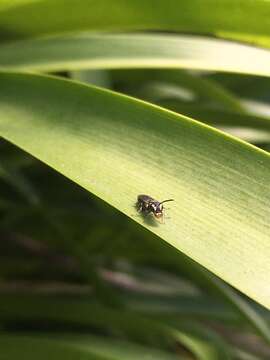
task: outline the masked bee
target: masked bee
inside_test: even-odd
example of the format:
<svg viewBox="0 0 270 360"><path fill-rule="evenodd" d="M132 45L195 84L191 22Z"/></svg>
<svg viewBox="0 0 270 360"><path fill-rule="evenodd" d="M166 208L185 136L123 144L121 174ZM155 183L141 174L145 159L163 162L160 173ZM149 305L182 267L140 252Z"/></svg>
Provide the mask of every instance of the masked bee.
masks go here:
<svg viewBox="0 0 270 360"><path fill-rule="evenodd" d="M173 201L175 200L171 199L164 200L160 202L147 195L138 195L137 199L137 203L136 205L138 212L140 212L145 215L152 213L156 219L161 220L162 220L164 215L163 208L163 203L166 202Z"/></svg>

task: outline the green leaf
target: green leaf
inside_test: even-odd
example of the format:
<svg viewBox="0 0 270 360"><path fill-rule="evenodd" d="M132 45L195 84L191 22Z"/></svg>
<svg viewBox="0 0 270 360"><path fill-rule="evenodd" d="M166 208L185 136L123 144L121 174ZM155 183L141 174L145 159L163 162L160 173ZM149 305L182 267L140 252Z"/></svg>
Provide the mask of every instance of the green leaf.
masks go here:
<svg viewBox="0 0 270 360"><path fill-rule="evenodd" d="M211 282L213 287L220 292L221 296L226 299L230 303L231 303L236 310L249 322L266 341L270 344L270 328L268 323L262 315L245 299L239 295L236 291L216 277L202 269L200 270L205 278L209 278L209 282Z"/></svg>
<svg viewBox="0 0 270 360"><path fill-rule="evenodd" d="M18 358L25 359L53 359L66 359L71 360L80 359L84 360L88 359L99 360L114 360L125 359L129 360L142 359L173 360L179 359L179 357L168 353L126 342L122 342L112 339L86 335L74 336L64 336L54 335L53 337L49 335L36 336L22 335L12 335L0 334L1 355L5 360Z"/></svg>
<svg viewBox="0 0 270 360"><path fill-rule="evenodd" d="M236 130L240 130L239 133L241 135L241 128L243 131L243 137L253 142L265 142L270 140L270 119L266 117L228 111L217 110L194 104L186 104L175 99L167 99L163 100L157 101L158 104L164 107L195 119L220 128L233 131ZM245 133L245 129L251 129L250 133Z"/></svg>
<svg viewBox="0 0 270 360"><path fill-rule="evenodd" d="M82 69L119 68L163 68L182 68L208 70L212 70L270 76L270 51L222 40L184 35L128 34L101 35L81 34L33 40L23 41L2 45L0 49L0 66L10 69L50 71Z"/></svg>
<svg viewBox="0 0 270 360"><path fill-rule="evenodd" d="M206 294L214 296L218 295L227 305L230 305L230 309L240 316L242 320L251 325L256 331L259 334L264 338L266 342L270 343L270 328L268 322L265 318L266 313L261 313L256 307L232 288L198 264L179 253L174 253L168 257L168 261L173 268L174 273L178 274L178 276L183 276L183 273L187 274L188 273L192 274L192 282L200 286L201 290ZM152 301L148 306L149 311L158 303L158 299ZM167 307L170 302L171 307L171 312L176 311L177 306L173 305L174 301L171 302L167 300ZM211 304L209 299L204 299L204 301L208 302L208 306L214 311L215 305ZM193 310L195 309L195 305L199 298L188 301L192 303ZM178 303L185 303L185 300L182 295L182 299L178 299ZM163 253L163 262L167 256ZM166 304L163 300L163 306L164 304L166 310ZM203 303L201 303L201 309L203 309ZM144 301L144 306L148 304ZM223 314L228 317L228 313ZM223 313L220 309L220 315ZM188 312L188 307L185 311ZM165 253L166 250L162 252Z"/></svg>
<svg viewBox="0 0 270 360"><path fill-rule="evenodd" d="M127 93L131 95L151 102L155 102L165 94L168 96L173 94L187 101L187 96L189 101L198 102L209 103L223 109L240 112L245 111L237 97L224 87L215 81L199 75L196 73L178 69L130 69L126 70L122 69L120 70L113 70L109 71L110 77L116 88L121 92ZM166 93L167 85L170 91Z"/></svg>
<svg viewBox="0 0 270 360"><path fill-rule="evenodd" d="M112 335L122 335L140 343L149 345L150 344L159 348L170 349L174 349L176 341L184 344L192 353L196 353L199 359L212 359L228 359L230 351L229 346L216 335L209 331L206 326L197 324L193 321L180 318L175 321L164 320L158 316L154 317L143 316L125 309L118 310L105 307L100 305L88 297L83 300L74 298L72 299L63 299L52 296L21 295L15 297L3 295L0 302L2 311L0 318L12 324L13 319L20 323L22 320L24 324L30 321L30 324L37 323L42 325L43 320L47 325L55 323L63 324L67 330L70 324L78 324L92 326L100 331L105 330ZM108 338L108 347L101 346L98 352L101 355L107 355L110 348L111 354L121 351L117 346L113 348ZM82 344L84 343L84 336L81 334L77 341ZM60 337L71 342L74 337ZM91 345L91 348L93 352L93 345Z"/></svg>
<svg viewBox="0 0 270 360"><path fill-rule="evenodd" d="M183 332L179 331L175 334L178 339L195 355L197 359L202 360L208 360L227 359L231 359L230 353L226 351L223 343L218 336L214 336L211 332L201 328L199 332L198 329L191 329L190 332ZM211 342L214 342L216 346L214 347Z"/></svg>
<svg viewBox="0 0 270 360"><path fill-rule="evenodd" d="M254 354L249 353L243 350L236 348L235 348L233 352L234 352L234 356L239 360L261 360L266 359L261 357L260 357Z"/></svg>
<svg viewBox="0 0 270 360"><path fill-rule="evenodd" d="M15 38L36 36L40 34L50 34L58 32L86 30L102 31L145 30L166 30L210 34L221 34L241 39L245 34L245 40L269 45L269 20L270 2L261 0L238 0L237 5L234 0L221 0L217 2L212 0L193 0L187 1L171 0L167 1L161 0L118 0L113 7L110 0L102 0L92 3L87 0L78 0L75 7L73 0L51 0L34 2L23 0L21 5L9 9L4 7L0 15L1 32L7 37Z"/></svg>
<svg viewBox="0 0 270 360"><path fill-rule="evenodd" d="M112 357L101 357L85 348L75 344L62 341L51 340L45 337L37 337L12 335L0 334L1 357L5 360L22 359L39 359L44 360L49 358L53 360L57 360L63 358L69 360L81 359L86 360L90 359L97 360L112 360Z"/></svg>
<svg viewBox="0 0 270 360"><path fill-rule="evenodd" d="M0 134L7 139L49 165L144 226L222 278L265 306L270 308L269 295L270 254L269 239L270 195L268 189L270 178L270 156L265 152L194 121L143 102L107 91L54 78L3 72L0 77L2 87L0 95ZM175 202L171 204L165 224L160 224L149 216L146 220L136 212L134 205L139 193L146 193L157 199L175 198Z"/></svg>
<svg viewBox="0 0 270 360"><path fill-rule="evenodd" d="M125 342L113 339L107 338L96 337L87 335L84 336L80 335L79 337L71 336L61 336L60 339L69 343L70 341L77 347L81 348L85 350L89 350L99 356L103 356L107 359L111 359L115 360L122 359L132 360L143 359L172 360L176 360L180 358L172 353L167 353L153 348L139 345L129 342Z"/></svg>
<svg viewBox="0 0 270 360"><path fill-rule="evenodd" d="M0 9L1 11L15 7L23 5L27 5L32 3L34 2L41 1L39 0L1 0L0 5Z"/></svg>
<svg viewBox="0 0 270 360"><path fill-rule="evenodd" d="M3 164L0 164L0 178L1 178L6 182L10 184L18 193L22 195L23 198L28 202L33 205L37 205L39 202L39 197L36 191L28 180L19 170L15 171L5 164L1 163Z"/></svg>

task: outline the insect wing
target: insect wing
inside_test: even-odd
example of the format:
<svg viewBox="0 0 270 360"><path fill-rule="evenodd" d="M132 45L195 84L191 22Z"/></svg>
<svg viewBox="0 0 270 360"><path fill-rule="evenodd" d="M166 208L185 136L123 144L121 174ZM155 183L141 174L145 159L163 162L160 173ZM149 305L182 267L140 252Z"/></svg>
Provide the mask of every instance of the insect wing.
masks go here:
<svg viewBox="0 0 270 360"><path fill-rule="evenodd" d="M145 195L138 195L138 202L143 202L147 203L154 200L152 199L154 198L149 197L151 196Z"/></svg>

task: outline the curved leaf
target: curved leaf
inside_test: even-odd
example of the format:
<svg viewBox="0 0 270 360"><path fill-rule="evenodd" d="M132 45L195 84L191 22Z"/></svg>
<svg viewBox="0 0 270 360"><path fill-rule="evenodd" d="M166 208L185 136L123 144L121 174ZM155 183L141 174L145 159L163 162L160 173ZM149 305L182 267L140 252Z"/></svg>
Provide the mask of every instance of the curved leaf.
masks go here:
<svg viewBox="0 0 270 360"><path fill-rule="evenodd" d="M50 71L82 69L119 68L148 68L181 68L224 71L270 76L270 51L227 41L207 38L184 35L129 34L100 35L82 34L16 42L0 46L0 66L10 69Z"/></svg>
<svg viewBox="0 0 270 360"><path fill-rule="evenodd" d="M0 95L0 135L24 149L132 218L266 307L270 307L270 290L269 286L270 262L269 232L270 198L268 186L270 179L270 156L265 152L199 123L152 105L107 91L54 78L3 72L0 77L2 87ZM146 193L158 199L175 198L169 209L170 218L160 225L150 217L146 219L137 214L134 205L139 193Z"/></svg>
<svg viewBox="0 0 270 360"><path fill-rule="evenodd" d="M162 99L164 94L170 95L172 91L166 92L166 86L169 86L169 90L173 90L174 95L183 100L198 101L217 106L219 108L225 109L229 111L244 112L244 108L236 96L224 87L218 84L215 80L209 79L196 73L178 69L130 69L126 70L123 69L119 70L113 70L109 71L110 79L119 91L155 103L157 99ZM78 71L78 73L92 72L98 70L89 70L87 71Z"/></svg>
<svg viewBox="0 0 270 360"><path fill-rule="evenodd" d="M164 320L158 316L154 317L143 316L125 309L115 310L97 304L89 299L81 300L75 298L66 300L52 296L27 296L23 295L16 298L8 296L1 299L1 307L3 310L0 319L11 320L15 318L19 321L29 322L43 322L40 320L45 320L47 324L55 322L66 324L74 324L91 325L98 329L108 330L113 334L123 334L127 337L131 338L135 341L148 345L153 343L161 348L170 349L174 348L176 342L180 342L186 346L191 352L196 354L198 359L203 360L229 359L230 347L219 336L212 333L207 327L197 324L193 321L182 320L172 321ZM89 349L93 351L96 349L98 354L103 355L108 355L108 351L115 354L121 351L117 345L113 347L109 339L107 339L108 345L105 350L103 346L99 348L93 344L88 345ZM85 340L92 337L80 335L76 344L86 345ZM58 339L67 340L74 341L74 337L62 336ZM156 351L156 355L160 352Z"/></svg>
<svg viewBox="0 0 270 360"><path fill-rule="evenodd" d="M132 360L140 358L154 358L158 360L176 360L179 358L174 355L151 348L141 346L131 343L117 341L113 339L99 337L86 335L74 336L53 336L47 335L40 336L10 335L4 334L0 335L1 353L4 359L26 358L31 359L60 359L74 360L78 359L109 360L117 360L121 359Z"/></svg>
<svg viewBox="0 0 270 360"><path fill-rule="evenodd" d="M156 102L160 105L164 107L195 119L220 128L233 131L239 131L239 135L241 135L241 129L243 130L242 135L244 137L250 141L257 142L268 142L270 139L270 119L266 117L247 114L228 111L223 111L192 104L185 104L174 99L167 99ZM250 133L244 130L251 129Z"/></svg>
<svg viewBox="0 0 270 360"><path fill-rule="evenodd" d="M166 1L162 0L118 0L113 7L110 0L100 0L96 2L90 2L86 0L78 0L75 5L73 0L61 0L55 1L51 0L34 2L22 0L22 6L17 6L10 9L4 7L0 15L1 32L7 37L14 38L28 37L58 32L88 30L102 31L137 30L166 30L210 34L224 33L226 36L243 39L257 43L263 42L264 45L269 45L269 22L270 2L261 0L238 0L237 4L232 0L221 0L217 2L212 0L192 0L188 1L170 0Z"/></svg>

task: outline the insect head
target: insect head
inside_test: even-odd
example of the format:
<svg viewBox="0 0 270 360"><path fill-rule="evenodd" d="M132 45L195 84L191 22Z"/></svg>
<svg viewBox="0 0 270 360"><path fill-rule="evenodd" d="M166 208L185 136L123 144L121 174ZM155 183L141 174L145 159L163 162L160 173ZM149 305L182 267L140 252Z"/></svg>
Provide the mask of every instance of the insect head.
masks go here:
<svg viewBox="0 0 270 360"><path fill-rule="evenodd" d="M147 195L138 195L137 199L137 203L136 205L138 212L140 212L145 215L151 214L152 213L156 219L162 219L164 214L163 211L164 210L163 205L164 202L174 201L175 200L171 199L164 200L160 202Z"/></svg>

